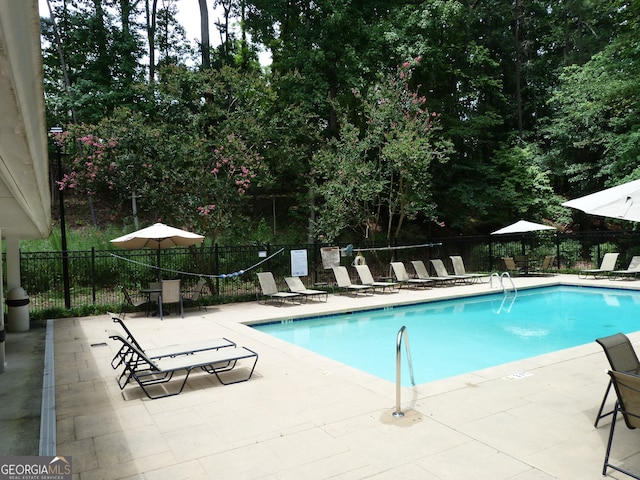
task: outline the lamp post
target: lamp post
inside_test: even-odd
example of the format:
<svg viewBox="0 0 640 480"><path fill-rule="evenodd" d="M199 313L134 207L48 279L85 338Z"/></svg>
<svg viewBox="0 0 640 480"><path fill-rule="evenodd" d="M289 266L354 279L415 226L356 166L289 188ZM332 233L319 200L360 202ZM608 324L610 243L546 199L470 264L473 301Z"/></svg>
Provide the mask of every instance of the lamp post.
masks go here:
<svg viewBox="0 0 640 480"><path fill-rule="evenodd" d="M61 235L62 261L62 267L64 291L65 306L66 310L71 308L68 261L68 255L66 233L66 228L64 204L64 196L63 189L58 188L59 196L60 221ZM54 141L56 148L58 176L58 181L62 182L63 178L62 163L62 144L54 137ZM62 133L63 129L58 126L50 128L50 133L53 135Z"/></svg>

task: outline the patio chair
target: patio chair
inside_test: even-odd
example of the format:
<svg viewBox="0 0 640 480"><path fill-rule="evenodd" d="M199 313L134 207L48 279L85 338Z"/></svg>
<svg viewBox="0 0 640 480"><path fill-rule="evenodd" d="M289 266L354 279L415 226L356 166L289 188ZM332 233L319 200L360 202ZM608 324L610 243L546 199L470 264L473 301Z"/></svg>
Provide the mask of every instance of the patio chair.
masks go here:
<svg viewBox="0 0 640 480"><path fill-rule="evenodd" d="M514 258L512 257L504 257L502 258L504 265L506 273L507 272L511 275L518 275L520 272L520 270L516 264Z"/></svg>
<svg viewBox="0 0 640 480"><path fill-rule="evenodd" d="M636 279L638 274L640 273L640 256L633 256L626 270L615 270L611 272L610 279L620 278L622 277Z"/></svg>
<svg viewBox="0 0 640 480"><path fill-rule="evenodd" d="M613 335L596 339L595 341L602 347L612 370L632 374L640 374L640 361L628 337L622 333L618 333ZM597 429L600 419L612 414L613 410L603 414L604 407L612 385L612 381L609 381L594 424Z"/></svg>
<svg viewBox="0 0 640 480"><path fill-rule="evenodd" d="M336 281L337 288L343 292L352 293L356 296L360 293L367 294L374 294L374 289L372 286L368 285L353 284L350 278L346 267L342 266L338 266L336 267L332 267Z"/></svg>
<svg viewBox="0 0 640 480"><path fill-rule="evenodd" d="M264 302L265 306L269 301L275 302L277 306L282 306L286 300L293 302L302 303L302 297L299 293L285 292L279 291L272 273L270 272L259 272L257 274L261 289L261 293L264 298ZM257 300L260 300L259 294L257 294Z"/></svg>
<svg viewBox="0 0 640 480"><path fill-rule="evenodd" d="M126 305L127 305L137 311L140 307L145 306L147 317L150 310L150 303L147 297L132 296L124 286L119 286L124 296Z"/></svg>
<svg viewBox="0 0 640 480"><path fill-rule="evenodd" d="M591 274L595 279L599 278L603 278L611 274L615 268L615 266L619 253L606 253L603 258L601 263L600 268L595 269L591 269L581 270L577 273L579 278L586 278Z"/></svg>
<svg viewBox="0 0 640 480"><path fill-rule="evenodd" d="M468 283L482 282L482 278L488 276L483 274L477 273L467 273L462 256L450 256L452 263L455 275L463 278Z"/></svg>
<svg viewBox="0 0 640 480"><path fill-rule="evenodd" d="M109 334L111 339L122 343L128 353L127 357L123 361L127 378L135 380L148 398L154 399L177 395L182 392L191 373L199 369L207 373L215 375L221 384L225 385L247 381L251 378L258 359L258 353L245 347L236 346L212 350L198 351L176 356L167 356L153 359L116 331ZM237 366L238 362L244 359L254 359L247 377L229 381L221 379L220 373L231 371ZM173 379L174 374L184 372L184 376L178 388L172 391L163 388L161 394L152 394L149 387L166 384Z"/></svg>
<svg viewBox="0 0 640 480"><path fill-rule="evenodd" d="M406 270L404 263L400 262L391 262L391 266L395 276L397 282L398 282L402 285L417 287L433 287L435 281L428 279L410 278Z"/></svg>
<svg viewBox="0 0 640 480"><path fill-rule="evenodd" d="M399 288L399 283L390 281L375 281L368 265L355 265L355 268L360 279L362 285L367 285L373 287L374 292L381 290L383 293L388 291L391 292L397 292Z"/></svg>
<svg viewBox="0 0 640 480"><path fill-rule="evenodd" d="M543 260L540 268L539 271L543 273L551 273L555 259L555 255L546 255Z"/></svg>
<svg viewBox="0 0 640 480"><path fill-rule="evenodd" d="M456 275L451 275L447 270L444 263L441 259L431 259L430 261L435 271L438 278L440 278L451 281L453 283L459 283L464 282L464 277Z"/></svg>
<svg viewBox="0 0 640 480"><path fill-rule="evenodd" d="M175 280L161 280L161 293L158 301L160 317L163 318L164 312L163 312L165 305L179 305L181 318L184 318L184 314L182 298L180 290L180 279Z"/></svg>
<svg viewBox="0 0 640 480"><path fill-rule="evenodd" d="M411 261L413 267L416 274L417 278L425 280L429 280L433 281L436 286L442 286L453 285L453 280L446 278L437 276L435 277L430 276L428 271L422 259L417 261Z"/></svg>
<svg viewBox="0 0 640 480"><path fill-rule="evenodd" d="M328 299L328 292L323 290L307 289L299 277L285 277L285 281L290 291L297 294L301 295L303 299L312 299L317 298L321 301L323 296L325 303Z"/></svg>
<svg viewBox="0 0 640 480"><path fill-rule="evenodd" d="M202 305L201 299L203 290L206 284L206 281L201 279L192 290L189 290L182 294L183 302L183 307L194 305L198 306L198 309L204 308L206 312L207 308L206 305Z"/></svg>
<svg viewBox="0 0 640 480"><path fill-rule="evenodd" d="M617 401L613 413L613 417L610 428L610 432L606 450L603 468L602 475L606 476L608 467L636 479L640 479L640 475L613 464L609 461L615 430L617 416L619 411L622 415L626 425L630 429L635 429L640 427L640 378L639 376L617 371L609 371L611 381L614 386L617 396Z"/></svg>
<svg viewBox="0 0 640 480"><path fill-rule="evenodd" d="M125 338L133 345L152 359L157 359L165 357L173 357L183 355L187 355L195 352L236 346L235 342L223 337L204 340L180 344L175 344L144 349L124 322L124 319L112 313L108 313L112 318L113 322L119 324L125 334ZM112 358L111 365L114 370L122 365L130 362L134 353L124 343ZM126 368L117 380L119 385L122 390L130 380ZM109 329L108 336L121 335Z"/></svg>

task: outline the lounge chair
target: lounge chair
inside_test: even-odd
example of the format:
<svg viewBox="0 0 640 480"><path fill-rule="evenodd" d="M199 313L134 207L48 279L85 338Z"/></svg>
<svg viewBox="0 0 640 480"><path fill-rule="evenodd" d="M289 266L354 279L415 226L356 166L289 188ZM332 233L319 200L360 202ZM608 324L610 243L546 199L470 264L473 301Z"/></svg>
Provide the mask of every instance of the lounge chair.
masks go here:
<svg viewBox="0 0 640 480"><path fill-rule="evenodd" d="M391 292L397 292L399 288L399 283L395 282L375 281L368 265L354 265L360 279L362 285L367 285L373 287L374 291L381 290L383 293L388 291Z"/></svg>
<svg viewBox="0 0 640 480"><path fill-rule="evenodd" d="M434 281L429 279L411 278L408 274L405 267L404 263L400 262L391 262L391 266L395 276L397 282L403 285L411 286L416 287L433 287Z"/></svg>
<svg viewBox="0 0 640 480"><path fill-rule="evenodd" d="M452 263L455 276L463 277L464 281L469 283L482 282L482 278L487 276L487 275L476 273L467 273L462 256L450 256Z"/></svg>
<svg viewBox="0 0 640 480"><path fill-rule="evenodd" d="M187 291L182 295L183 301L183 306L185 307L193 305L197 305L199 310L203 306L206 312L206 305L202 305L201 299L203 290L206 284L206 280L199 280L195 287L191 290Z"/></svg>
<svg viewBox="0 0 640 480"><path fill-rule="evenodd" d="M191 354L195 352L236 346L235 342L223 337L204 340L182 344L174 344L146 349L139 343L130 330L125 324L123 319L116 315L109 313L114 323L118 323L125 334L124 338L133 345L152 359L157 359L165 357L172 357ZM122 365L130 362L135 352L130 351L127 345L123 344L120 349L114 356L111 362L112 369L116 369ZM119 378L118 376L118 383L121 389L128 383L130 379L126 369ZM107 332L109 337L123 335L111 330Z"/></svg>
<svg viewBox="0 0 640 480"><path fill-rule="evenodd" d="M332 267L336 281L336 285L339 290L356 295L359 293L368 294L374 294L374 289L372 286L368 285L353 284L350 278L346 267L342 266L338 266L336 267Z"/></svg>
<svg viewBox="0 0 640 480"><path fill-rule="evenodd" d="M302 303L302 296L298 293L287 292L279 291L272 273L270 272L259 272L257 274L261 288L261 293L264 298L265 305L270 301L275 302L277 306L282 306L286 300L287 301ZM258 300L259 302L259 295Z"/></svg>
<svg viewBox="0 0 640 480"><path fill-rule="evenodd" d="M462 276L449 274L442 260L440 259L431 259L430 261L436 273L437 277L442 279L451 281L453 283L461 283L465 281L465 278Z"/></svg>
<svg viewBox="0 0 640 480"><path fill-rule="evenodd" d="M638 274L640 273L640 256L633 256L626 270L615 270L611 272L610 279L621 278L631 278L636 279Z"/></svg>
<svg viewBox="0 0 640 480"><path fill-rule="evenodd" d="M160 318L162 319L164 314L164 307L167 305L179 305L181 318L184 318L184 314L182 298L180 290L180 285L181 281L179 280L161 280L161 294L158 302Z"/></svg>
<svg viewBox="0 0 640 480"><path fill-rule="evenodd" d="M578 278L586 278L591 274L595 279L604 277L610 275L614 271L616 262L619 255L619 253L606 253L603 258L599 269L594 269L580 270L578 274Z"/></svg>
<svg viewBox="0 0 640 480"><path fill-rule="evenodd" d="M127 378L135 380L148 398L154 399L177 395L182 392L192 371L200 369L207 373L215 375L222 384L226 385L246 381L251 378L258 359L258 353L245 347L231 347L212 350L199 351L177 356L169 356L153 359L117 332L110 332L110 338L122 343L128 353L127 358L122 358ZM253 359L248 376L238 380L226 381L221 378L220 373L231 371L237 366L238 362L244 359ZM174 374L184 371L184 377L178 388L172 391L163 388L161 394L152 394L148 387L163 385L171 381ZM124 350L121 346L120 351Z"/></svg>
<svg viewBox="0 0 640 480"><path fill-rule="evenodd" d="M636 375L640 374L640 361L628 337L622 333L618 333L613 335L596 339L596 341L603 349L612 370ZM604 407L612 385L612 381L610 381L606 390L594 424L597 429L600 419L612 414L613 411L603 414Z"/></svg>
<svg viewBox="0 0 640 480"><path fill-rule="evenodd" d="M301 295L305 299L312 299L316 298L321 301L323 296L325 303L328 299L328 292L323 290L307 289L299 277L285 277L285 281L290 291L297 294Z"/></svg>
<svg viewBox="0 0 640 480"><path fill-rule="evenodd" d="M436 286L441 285L439 286L453 285L453 280L447 278L439 277L438 276L434 277L430 276L428 271L422 259L417 261L411 261L412 264L418 279L429 280L433 281Z"/></svg>
<svg viewBox="0 0 640 480"><path fill-rule="evenodd" d="M630 429L635 429L640 427L640 376L614 371L609 371L611 381L614 386L617 396L617 401L613 413L613 417L610 428L610 432L606 450L602 473L606 477L608 467L636 479L640 479L640 473L634 473L619 466L614 465L609 461L615 430L618 412L622 413L626 426Z"/></svg>

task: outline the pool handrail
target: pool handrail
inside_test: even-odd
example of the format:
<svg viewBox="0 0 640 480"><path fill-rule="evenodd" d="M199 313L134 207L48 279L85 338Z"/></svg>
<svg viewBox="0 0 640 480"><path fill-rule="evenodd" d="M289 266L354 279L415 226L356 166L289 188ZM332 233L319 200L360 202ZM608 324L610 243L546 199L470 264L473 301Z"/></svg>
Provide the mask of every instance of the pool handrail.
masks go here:
<svg viewBox="0 0 640 480"><path fill-rule="evenodd" d="M397 334L396 357L396 408L393 414L394 417L399 418L404 416L404 414L401 410L401 349L403 336L405 341L405 347L409 368L412 386L416 384L415 383L409 345L408 335L406 330L406 326L402 326Z"/></svg>

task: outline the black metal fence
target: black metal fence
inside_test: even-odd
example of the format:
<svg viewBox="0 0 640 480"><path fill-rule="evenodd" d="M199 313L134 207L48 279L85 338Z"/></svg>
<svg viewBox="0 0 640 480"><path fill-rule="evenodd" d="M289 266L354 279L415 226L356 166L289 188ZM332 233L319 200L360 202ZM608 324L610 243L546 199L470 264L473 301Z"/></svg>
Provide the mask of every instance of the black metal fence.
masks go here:
<svg viewBox="0 0 640 480"><path fill-rule="evenodd" d="M333 272L324 268L323 251L332 246L317 244L267 245L228 247L219 246L176 248L158 251L152 250L112 250L68 251L71 308L93 305L116 306L123 304L122 286L134 291L144 288L161 274L162 278L181 278L184 291L194 285L202 278L207 280L206 301L210 303L224 303L254 299L259 289L255 272L270 270L284 289L283 277L291 275L291 252L305 254L308 271L305 281L308 285L333 282ZM556 255L556 267L563 271L572 271L598 264L606 252L620 252L618 265L624 269L633 255L640 255L640 232L595 232L580 234L565 234L553 232L532 233L498 236L453 237L434 240L418 241L411 245L357 245L354 250L360 250L375 276L390 276L389 263L393 261L404 261L410 267L410 260L423 259L428 266L431 258L442 258L450 269L449 255L462 255L468 271L492 272L505 270L500 258L524 253L534 258L542 258L546 255ZM62 256L61 252L28 252L20 255L22 285L30 297L31 312L65 307ZM354 258L348 245L338 245L341 265L350 265Z"/></svg>

